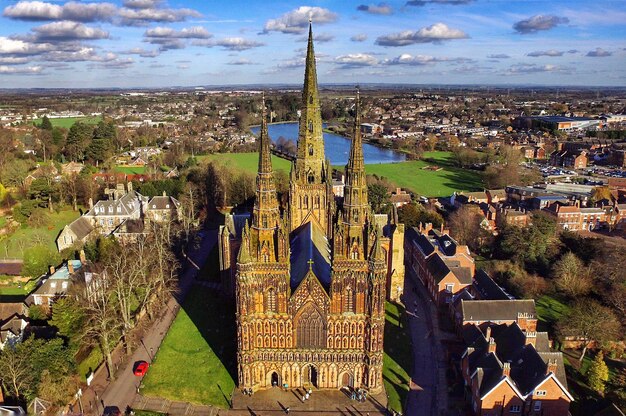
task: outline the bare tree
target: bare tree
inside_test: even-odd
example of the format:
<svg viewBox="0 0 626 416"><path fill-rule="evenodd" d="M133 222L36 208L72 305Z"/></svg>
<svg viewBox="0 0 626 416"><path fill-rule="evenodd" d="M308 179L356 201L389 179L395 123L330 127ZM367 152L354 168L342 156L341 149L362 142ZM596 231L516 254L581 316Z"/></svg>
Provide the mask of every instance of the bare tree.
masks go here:
<svg viewBox="0 0 626 416"><path fill-rule="evenodd" d="M21 397L23 391L29 388L34 383L34 377L32 373L32 369L27 354L22 353L21 349L9 346L3 349L2 354L0 354L0 374L2 374L2 384L9 393L17 398Z"/></svg>
<svg viewBox="0 0 626 416"><path fill-rule="evenodd" d="M592 342L599 342L614 339L618 336L621 326L617 318L611 309L604 306L594 300L587 299L576 303L568 314L564 315L557 325L558 333L563 337L576 337L583 341L583 349L579 361L582 362L588 348Z"/></svg>
<svg viewBox="0 0 626 416"><path fill-rule="evenodd" d="M581 260L573 252L568 252L554 264L553 271L556 287L563 293L573 298L585 295L591 291L593 283L591 277L589 268L585 266Z"/></svg>
<svg viewBox="0 0 626 416"><path fill-rule="evenodd" d="M116 305L115 294L109 278L106 273L100 273L95 283L92 283L90 287L86 287L82 294L81 304L84 310L86 318L86 322L84 336L87 340L95 342L100 346L110 380L116 379L113 370L112 351L120 338L120 334L124 324L123 323L116 312Z"/></svg>

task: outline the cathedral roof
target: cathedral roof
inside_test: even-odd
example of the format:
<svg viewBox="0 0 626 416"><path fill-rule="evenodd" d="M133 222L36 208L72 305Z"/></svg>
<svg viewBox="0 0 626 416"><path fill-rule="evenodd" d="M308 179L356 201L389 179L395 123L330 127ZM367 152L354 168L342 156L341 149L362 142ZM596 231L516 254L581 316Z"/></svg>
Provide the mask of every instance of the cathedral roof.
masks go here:
<svg viewBox="0 0 626 416"><path fill-rule="evenodd" d="M331 267L330 246L327 238L323 230L313 221L309 221L293 231L291 239L291 284L292 290L295 290L311 269L322 285L328 291L330 287L331 277Z"/></svg>

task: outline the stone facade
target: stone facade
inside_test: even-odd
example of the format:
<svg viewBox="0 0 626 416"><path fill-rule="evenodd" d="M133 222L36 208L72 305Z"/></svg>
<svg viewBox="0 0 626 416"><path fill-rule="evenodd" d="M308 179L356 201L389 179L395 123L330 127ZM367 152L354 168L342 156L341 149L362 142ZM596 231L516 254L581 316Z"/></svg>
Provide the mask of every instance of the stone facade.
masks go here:
<svg viewBox="0 0 626 416"><path fill-rule="evenodd" d="M309 29L305 77L302 100L297 158L292 166L288 205L283 211L279 206L270 158L270 142L264 108L259 144L260 150L253 217L229 216L219 235L220 261L224 291L235 295L237 310L238 385L243 389L264 389L276 385L337 389L342 387L365 388L374 393L382 391L383 341L387 287L400 285L399 279L404 276L402 243L404 227L391 220L383 224L371 211L368 201L360 128L360 101L357 96L354 135L346 175L344 199L334 197L330 163L325 157L312 35Z"/></svg>

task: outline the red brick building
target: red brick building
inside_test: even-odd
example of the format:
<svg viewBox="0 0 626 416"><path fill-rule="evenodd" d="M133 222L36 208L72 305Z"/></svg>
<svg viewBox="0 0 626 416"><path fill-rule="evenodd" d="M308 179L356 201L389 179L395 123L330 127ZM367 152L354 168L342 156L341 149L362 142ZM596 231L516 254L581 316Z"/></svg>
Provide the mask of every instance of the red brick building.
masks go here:
<svg viewBox="0 0 626 416"><path fill-rule="evenodd" d="M549 341L546 332L525 332L515 323L511 325L488 326L482 332L476 325L465 328L463 336L468 346L462 356L461 366L467 397L471 402L474 413L481 416L568 416L569 405L573 398L568 390L562 354L558 352L550 352Z"/></svg>

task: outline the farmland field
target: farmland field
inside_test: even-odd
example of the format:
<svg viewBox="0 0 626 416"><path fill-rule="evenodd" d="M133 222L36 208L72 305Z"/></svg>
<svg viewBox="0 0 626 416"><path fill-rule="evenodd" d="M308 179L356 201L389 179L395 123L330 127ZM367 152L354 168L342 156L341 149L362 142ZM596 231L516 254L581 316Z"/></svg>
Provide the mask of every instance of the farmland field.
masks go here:
<svg viewBox="0 0 626 416"><path fill-rule="evenodd" d="M68 129L72 126L75 122L80 121L86 124L96 124L103 119L98 116L94 117L90 116L88 117L75 117L53 118L49 119L54 127L60 127ZM33 123L37 125L41 124L42 120L40 119L34 119Z"/></svg>

